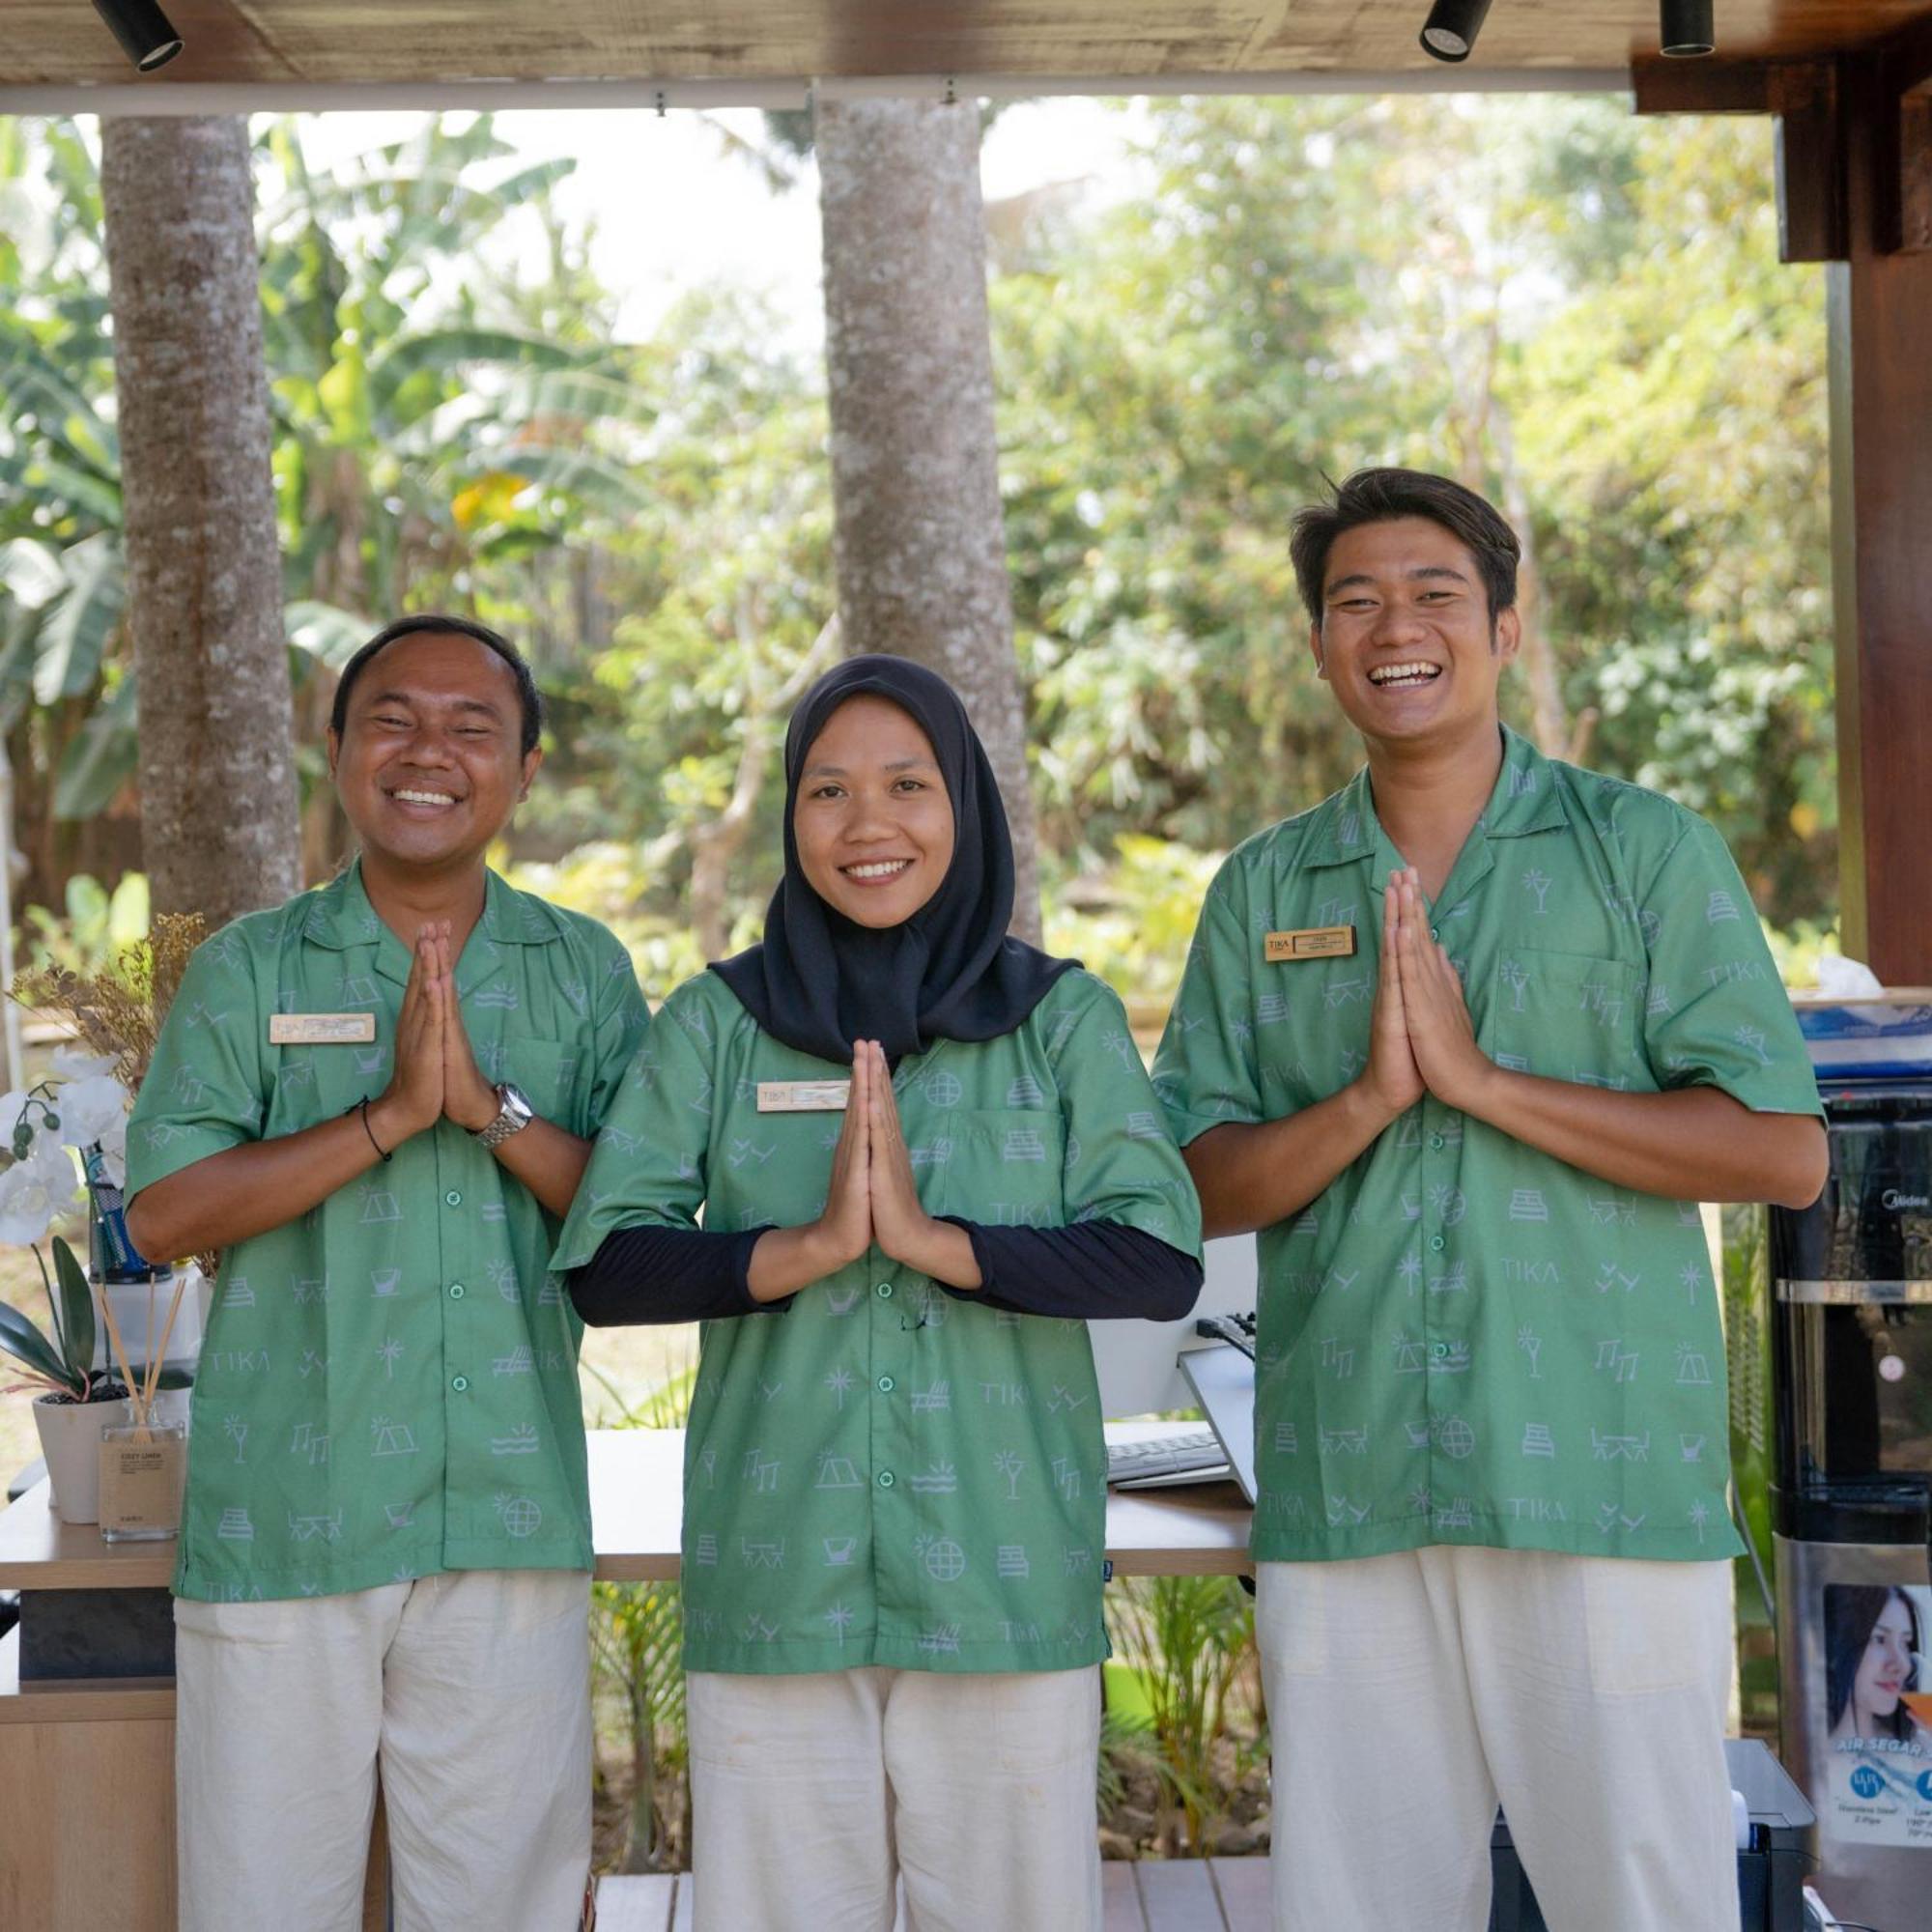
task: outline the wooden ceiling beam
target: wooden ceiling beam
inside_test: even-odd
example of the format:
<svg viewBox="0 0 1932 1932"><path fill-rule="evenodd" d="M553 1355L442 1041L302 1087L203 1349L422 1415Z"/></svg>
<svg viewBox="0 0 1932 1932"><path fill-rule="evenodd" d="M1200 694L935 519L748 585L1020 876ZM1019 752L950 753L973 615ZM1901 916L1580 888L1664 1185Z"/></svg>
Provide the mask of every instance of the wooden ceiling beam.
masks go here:
<svg viewBox="0 0 1932 1932"><path fill-rule="evenodd" d="M1640 115L1684 114L1763 114L1771 111L1772 63L1763 60L1670 59L1655 56L1634 61L1632 73L1635 112Z"/></svg>
<svg viewBox="0 0 1932 1932"><path fill-rule="evenodd" d="M1841 261L1848 247L1844 132L1841 123L1839 71L1835 61L1779 64L1770 74L1769 106L1775 118L1775 160L1780 260L1786 263Z"/></svg>

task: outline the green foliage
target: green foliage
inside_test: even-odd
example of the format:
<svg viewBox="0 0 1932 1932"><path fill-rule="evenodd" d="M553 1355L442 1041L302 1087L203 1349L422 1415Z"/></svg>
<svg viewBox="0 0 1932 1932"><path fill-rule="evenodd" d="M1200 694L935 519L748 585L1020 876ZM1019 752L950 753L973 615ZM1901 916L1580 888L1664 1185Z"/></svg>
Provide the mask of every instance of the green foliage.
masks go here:
<svg viewBox="0 0 1932 1932"><path fill-rule="evenodd" d="M1179 842L1124 833L1116 838L1114 862L1097 871L1063 878L1050 869L1042 894L1048 903L1046 938L1050 952L1080 958L1085 966L1124 993L1169 992L1178 984L1216 860Z"/></svg>
<svg viewBox="0 0 1932 1932"><path fill-rule="evenodd" d="M1218 1782L1213 1756L1232 1735L1229 1719L1242 1679L1253 1675L1255 1655L1253 1601L1236 1577L1188 1576L1128 1578L1108 1592L1106 1615L1119 1657L1140 1683L1162 1776L1184 1821L1186 1842L1199 1856L1204 1819L1212 1808Z"/></svg>
<svg viewBox="0 0 1932 1932"><path fill-rule="evenodd" d="M25 970L34 974L53 967L87 977L109 970L126 950L148 938L151 897L145 873L125 873L111 895L91 874L77 873L68 880L65 921L58 919L44 907L31 906L25 910L31 939Z"/></svg>
<svg viewBox="0 0 1932 1932"><path fill-rule="evenodd" d="M1633 120L1616 102L1427 99L1171 100L1147 112L1152 194L1094 219L1045 268L1003 278L992 293L1007 453L1003 473L1022 655L1032 684L1044 843L1102 855L1123 830L1216 850L1332 789L1358 755L1316 676L1285 547L1292 516L1329 474L1384 460L1449 471L1509 504L1520 498L1541 569L1537 610L1570 726L1596 713L1592 761L1708 810L1734 843L1773 920L1828 919L1834 904L1823 321L1818 275L1776 264L1768 134L1753 123ZM1519 672L1509 702L1528 720Z"/></svg>
<svg viewBox="0 0 1932 1932"><path fill-rule="evenodd" d="M1136 111L1144 195L1095 208L1060 198L999 253L992 298L1006 517L1052 932L1127 992L1163 992L1177 972L1189 895L1218 852L1338 785L1360 754L1317 675L1286 546L1293 515L1329 474L1379 460L1448 469L1503 500L1532 538L1535 629L1551 666L1555 733L1608 770L1672 791L1716 817L1776 924L1830 930L1835 902L1822 298L1817 272L1776 264L1768 132L1749 121L1637 120L1607 99L1168 99ZM308 165L298 122L266 123L259 143L264 302L301 734L319 736L331 670L378 619L437 603L473 610L529 643L553 701L548 768L518 828L517 854L614 911L658 988L753 933L779 866L777 724L835 610L823 376L765 301L725 289L692 294L633 344L550 196L569 163L517 157L488 121L437 122L324 175ZM104 272L92 154L69 123L0 124L0 272L18 270L0 343L0 712L24 783L55 782L62 813L97 811L133 769ZM495 241L512 215L541 228L544 265L512 270ZM1532 722L1521 670L1506 693L1513 719Z"/></svg>
<svg viewBox="0 0 1932 1932"><path fill-rule="evenodd" d="M34 1381L76 1401L104 1400L125 1392L106 1376L93 1371L96 1332L92 1296L86 1274L68 1243L57 1235L50 1240L55 1262L55 1277L49 1281L42 1264L53 1340L49 1341L25 1314L0 1301L0 1351L19 1364Z"/></svg>
<svg viewBox="0 0 1932 1932"><path fill-rule="evenodd" d="M620 1869L629 1873L672 1868L660 1804L679 1790L689 1757L682 1652L681 1592L674 1582L617 1583L600 1580L592 1584L591 1627L593 1669L597 1679L621 1703L631 1753L632 1783L628 1841ZM642 1403L624 1411L619 1427L675 1428L687 1421L694 1372L688 1372L652 1392ZM681 1838L682 1805L669 1804L675 1825L671 1839Z"/></svg>

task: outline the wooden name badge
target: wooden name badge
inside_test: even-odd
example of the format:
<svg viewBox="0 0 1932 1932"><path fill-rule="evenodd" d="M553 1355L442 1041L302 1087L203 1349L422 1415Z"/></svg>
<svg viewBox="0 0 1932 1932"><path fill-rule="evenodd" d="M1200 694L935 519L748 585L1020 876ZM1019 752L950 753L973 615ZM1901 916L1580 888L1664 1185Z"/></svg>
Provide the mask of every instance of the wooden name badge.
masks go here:
<svg viewBox="0 0 1932 1932"><path fill-rule="evenodd" d="M270 1044L372 1043L376 1037L376 1021L374 1012L332 1014L277 1013L269 1018L269 1039Z"/></svg>
<svg viewBox="0 0 1932 1932"><path fill-rule="evenodd" d="M821 1082L760 1082L757 1087L756 1109L761 1113L821 1111L844 1111L848 1103L850 1081L825 1081Z"/></svg>
<svg viewBox="0 0 1932 1932"><path fill-rule="evenodd" d="M1264 957L1269 963L1303 959L1352 955L1355 951L1355 928L1350 924L1266 933L1264 940Z"/></svg>

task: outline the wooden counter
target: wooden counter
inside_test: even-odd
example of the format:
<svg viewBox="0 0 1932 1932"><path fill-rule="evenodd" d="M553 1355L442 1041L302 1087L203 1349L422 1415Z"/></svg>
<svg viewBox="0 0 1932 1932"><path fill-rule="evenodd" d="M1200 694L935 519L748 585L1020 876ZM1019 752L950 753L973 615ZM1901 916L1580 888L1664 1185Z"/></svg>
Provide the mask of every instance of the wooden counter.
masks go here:
<svg viewBox="0 0 1932 1932"><path fill-rule="evenodd" d="M54 1932L174 1932L173 1688L171 1679L97 1679L20 1685L18 1631L0 1640L0 1927ZM682 1431L593 1431L588 1441L596 1576L614 1580L667 1580L679 1574ZM1247 1570L1248 1508L1232 1483L1108 1495L1105 1549L1119 1575L1232 1575ZM172 1543L109 1546L93 1525L65 1525L52 1514L44 1480L0 1514L0 1587L25 1591L166 1588L176 1553ZM381 1845L370 1871L364 1926L383 1925Z"/></svg>
<svg viewBox="0 0 1932 1932"><path fill-rule="evenodd" d="M588 1438L596 1576L614 1580L668 1580L678 1576L683 1433L678 1430L593 1431ZM1248 1569L1246 1542L1251 1513L1232 1483L1108 1495L1105 1548L1119 1575L1235 1574ZM0 1515L0 1589L101 1589L168 1586L175 1562L173 1543L107 1545L94 1525L66 1525L50 1511L44 1480Z"/></svg>

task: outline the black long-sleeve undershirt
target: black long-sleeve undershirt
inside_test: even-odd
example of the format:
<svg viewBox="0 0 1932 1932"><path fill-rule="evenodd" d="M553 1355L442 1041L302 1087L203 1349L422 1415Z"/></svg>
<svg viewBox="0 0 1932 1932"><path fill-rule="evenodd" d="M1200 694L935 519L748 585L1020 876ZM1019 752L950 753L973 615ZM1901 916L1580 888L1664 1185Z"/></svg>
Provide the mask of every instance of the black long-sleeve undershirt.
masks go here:
<svg viewBox="0 0 1932 1932"><path fill-rule="evenodd" d="M1179 1320L1192 1308L1204 1277L1201 1263L1140 1229L1101 1220L1045 1229L993 1227L948 1215L969 1237L982 1279L979 1290L949 1290L959 1298L1012 1312L1079 1319ZM752 1251L764 1229L725 1233L643 1224L616 1230L607 1236L591 1262L570 1273L570 1293L581 1318L590 1326L683 1322L784 1311L792 1297L763 1304L751 1295L748 1279Z"/></svg>

